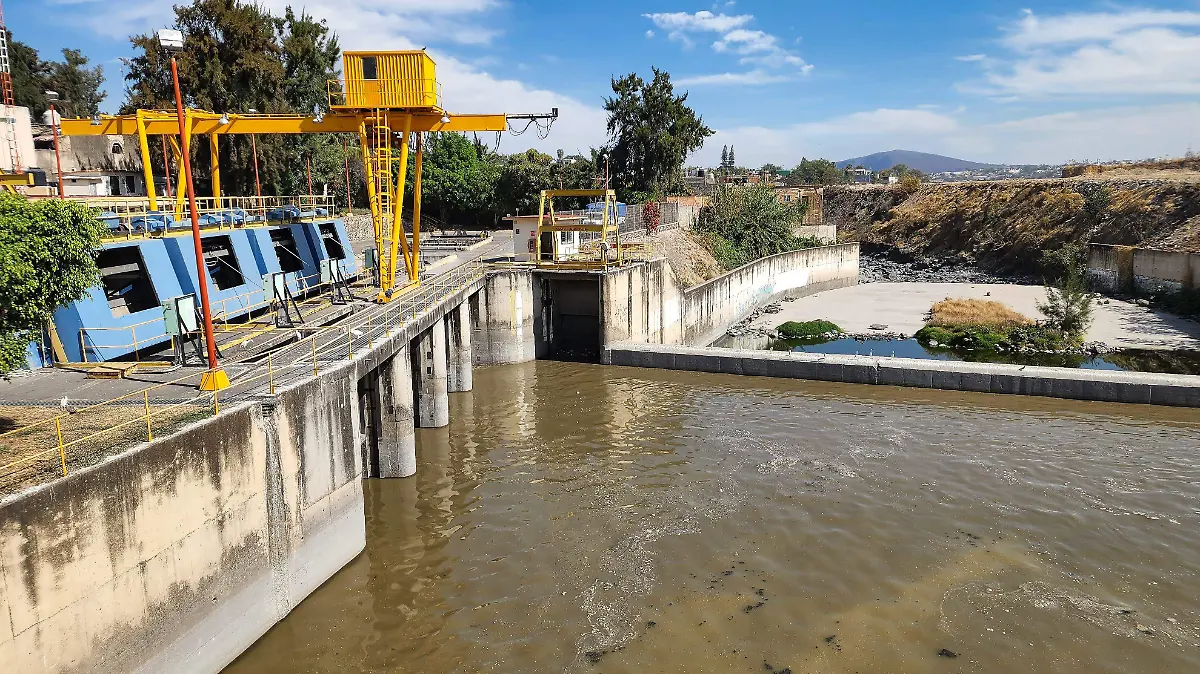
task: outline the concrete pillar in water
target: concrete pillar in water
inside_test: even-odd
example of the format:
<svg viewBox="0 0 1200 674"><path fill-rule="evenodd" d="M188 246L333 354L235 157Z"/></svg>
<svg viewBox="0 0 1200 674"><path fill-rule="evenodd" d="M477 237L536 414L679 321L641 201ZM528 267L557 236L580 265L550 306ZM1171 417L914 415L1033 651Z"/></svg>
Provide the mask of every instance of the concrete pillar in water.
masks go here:
<svg viewBox="0 0 1200 674"><path fill-rule="evenodd" d="M378 459L378 478L408 477L416 473L416 452L414 422L414 402L411 364L409 349L405 347L397 352L390 361L380 366L380 424L377 453Z"/></svg>
<svg viewBox="0 0 1200 674"><path fill-rule="evenodd" d="M447 387L449 392L464 392L472 390L473 385L472 368L472 350L470 314L469 302L465 301L446 315L448 355Z"/></svg>
<svg viewBox="0 0 1200 674"><path fill-rule="evenodd" d="M476 305L479 318L477 325L472 326L472 356L476 365L484 366L528 362L535 359L536 343L534 328L534 313L535 305L533 275L527 270L514 270L489 274L483 288L468 300Z"/></svg>
<svg viewBox="0 0 1200 674"><path fill-rule="evenodd" d="M447 394L447 352L445 319L440 319L416 339L417 350L413 358L416 387L417 426L424 428L443 427L449 425L449 406Z"/></svg>

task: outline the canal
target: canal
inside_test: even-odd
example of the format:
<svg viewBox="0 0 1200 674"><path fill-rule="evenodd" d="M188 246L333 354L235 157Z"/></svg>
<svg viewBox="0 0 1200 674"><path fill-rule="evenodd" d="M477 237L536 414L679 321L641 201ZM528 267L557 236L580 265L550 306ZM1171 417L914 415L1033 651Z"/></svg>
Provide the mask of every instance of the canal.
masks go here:
<svg viewBox="0 0 1200 674"><path fill-rule="evenodd" d="M1200 422L1195 411L543 362L475 370L473 393L452 395L449 429L418 429L418 475L412 479L366 481L367 549L225 670L232 674L275 672L1048 672L1065 673L1199 671L1200 663L1200 484Z"/></svg>

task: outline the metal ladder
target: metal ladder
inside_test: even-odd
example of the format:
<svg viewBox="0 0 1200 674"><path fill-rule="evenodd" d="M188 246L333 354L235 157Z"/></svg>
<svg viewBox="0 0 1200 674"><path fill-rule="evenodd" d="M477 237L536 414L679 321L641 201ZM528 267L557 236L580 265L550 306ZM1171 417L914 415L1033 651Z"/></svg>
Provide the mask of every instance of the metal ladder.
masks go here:
<svg viewBox="0 0 1200 674"><path fill-rule="evenodd" d="M2 92L5 141L8 147L11 167L14 173L22 173L22 168L18 148L14 110L15 104L11 73L7 33L4 23L2 11L0 9L0 94Z"/></svg>
<svg viewBox="0 0 1200 674"><path fill-rule="evenodd" d="M391 243L392 212L394 199L392 173L392 136L386 111L377 110L374 116L368 118L360 132L364 166L367 172L368 192L376 241L378 248L381 279L392 278L395 272L387 252Z"/></svg>

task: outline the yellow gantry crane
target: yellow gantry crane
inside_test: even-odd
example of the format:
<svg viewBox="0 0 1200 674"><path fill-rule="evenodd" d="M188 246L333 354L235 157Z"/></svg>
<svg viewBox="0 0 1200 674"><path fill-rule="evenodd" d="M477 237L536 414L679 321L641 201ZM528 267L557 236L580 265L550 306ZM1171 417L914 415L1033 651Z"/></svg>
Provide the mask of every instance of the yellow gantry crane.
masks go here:
<svg viewBox="0 0 1200 674"><path fill-rule="evenodd" d="M423 51L356 51L343 53L343 79L328 82L329 110L308 115L233 114L186 109L182 126L175 112L140 110L135 114L60 121L62 135L136 135L139 140L150 209L159 210L147 138L158 135L169 137L173 154L178 158L181 146L174 140L183 132L190 139L197 135L208 137L212 163L211 190L219 208L221 201L218 137L222 135L332 133L357 134L360 141L379 260L379 302L389 302L404 285L419 283L421 177L425 131L504 132L513 120L551 124L558 116L557 108L546 114L451 114L443 107L433 59ZM401 218L410 148L414 161L412 246L408 242ZM184 191L181 178L173 210L182 216ZM398 272L402 265L407 278L398 283Z"/></svg>

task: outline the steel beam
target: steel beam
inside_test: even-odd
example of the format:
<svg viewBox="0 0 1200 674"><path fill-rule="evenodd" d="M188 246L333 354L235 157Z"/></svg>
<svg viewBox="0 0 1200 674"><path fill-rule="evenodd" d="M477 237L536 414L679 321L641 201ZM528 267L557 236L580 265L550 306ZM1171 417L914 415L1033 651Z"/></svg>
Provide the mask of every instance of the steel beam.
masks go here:
<svg viewBox="0 0 1200 674"><path fill-rule="evenodd" d="M361 122L374 119L374 113L329 112L324 115L321 122L316 122L312 116L290 115L228 115L229 123L220 124L220 115L198 111L188 111L192 135L287 134L320 133L359 133ZM411 119L410 132L447 131L470 132L507 131L507 119L505 114L479 114L449 115L449 122L443 123L440 115L396 115L389 121L391 129L398 134L404 131L403 119ZM105 135L138 135L137 115L99 117L99 125L88 119L61 119L61 132L66 136ZM146 135L179 135L177 116L146 110L143 117Z"/></svg>

